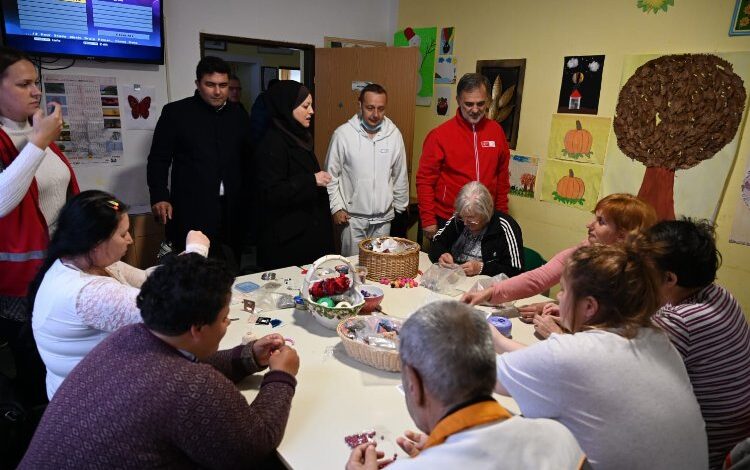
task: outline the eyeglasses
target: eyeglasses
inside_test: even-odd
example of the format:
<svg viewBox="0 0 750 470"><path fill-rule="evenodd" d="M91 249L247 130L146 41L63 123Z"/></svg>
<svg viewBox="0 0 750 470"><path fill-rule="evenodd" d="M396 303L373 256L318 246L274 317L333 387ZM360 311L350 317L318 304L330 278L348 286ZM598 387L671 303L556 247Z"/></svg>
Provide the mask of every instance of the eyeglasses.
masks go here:
<svg viewBox="0 0 750 470"><path fill-rule="evenodd" d="M480 225L480 217L476 216L464 216L458 215L457 217L459 221L460 221L466 225L474 225L472 226Z"/></svg>

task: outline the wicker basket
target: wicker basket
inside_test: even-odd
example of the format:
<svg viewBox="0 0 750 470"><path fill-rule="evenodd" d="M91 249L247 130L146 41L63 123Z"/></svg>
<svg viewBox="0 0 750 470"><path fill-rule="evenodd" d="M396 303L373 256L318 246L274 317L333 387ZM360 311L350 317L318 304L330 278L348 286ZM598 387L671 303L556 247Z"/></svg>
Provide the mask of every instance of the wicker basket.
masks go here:
<svg viewBox="0 0 750 470"><path fill-rule="evenodd" d="M368 272L367 279L377 282L384 278L391 280L402 278L413 278L417 276L419 265L419 257L420 245L413 241L407 239L396 237L390 237L396 240L407 245L407 250L399 253L379 253L365 247L365 245L373 240L372 238L363 240L359 243L359 264L367 267Z"/></svg>
<svg viewBox="0 0 750 470"><path fill-rule="evenodd" d="M346 336L345 323L360 318L370 318L370 316L356 316L344 320L340 322L336 330L341 340L348 355L354 359L360 362L378 369L393 372L398 372L402 369L398 351L392 350L387 350L368 345L360 341L353 340Z"/></svg>
<svg viewBox="0 0 750 470"><path fill-rule="evenodd" d="M356 315L365 303L364 297L359 291L360 284L356 275L354 275L354 268L348 259L339 255L327 255L316 260L308 271L302 283L301 295L305 303L315 319L323 326L332 330L336 329L339 322L348 318ZM322 265L329 262L334 262L337 264L345 264L349 267L348 274L351 280L351 287L357 300L351 307L329 307L318 304L310 298L309 289L310 285L318 279L314 279L317 269Z"/></svg>

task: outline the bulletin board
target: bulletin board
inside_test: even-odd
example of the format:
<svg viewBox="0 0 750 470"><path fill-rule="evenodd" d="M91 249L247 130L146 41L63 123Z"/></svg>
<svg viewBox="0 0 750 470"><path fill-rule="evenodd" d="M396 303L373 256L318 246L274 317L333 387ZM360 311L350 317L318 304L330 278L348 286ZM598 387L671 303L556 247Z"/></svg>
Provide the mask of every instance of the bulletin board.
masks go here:
<svg viewBox="0 0 750 470"><path fill-rule="evenodd" d="M104 63L85 61L77 61L75 66L61 71L43 70L41 78L43 82L46 76L53 75L60 77L101 77L102 84L113 77L116 79L117 91L116 102L110 90L100 97L107 97L107 101L100 101L99 112L105 114L101 117L110 127L116 120L115 113L120 114L121 122L117 137L119 145L109 144L109 153L117 157L115 162L99 162L102 164L75 164L74 169L81 190L98 189L110 192L129 205L133 214L150 212L150 203L146 177L146 165L154 130L148 129L134 129L125 124L125 118L132 119L128 97L129 93L123 93L123 87L138 85L153 92L147 111L150 119L155 122L159 116L163 105L167 100L165 66L140 64ZM143 108L141 96L137 100L137 108ZM104 153L108 152L105 142ZM45 101L49 94L45 92ZM139 115L140 122L144 119Z"/></svg>

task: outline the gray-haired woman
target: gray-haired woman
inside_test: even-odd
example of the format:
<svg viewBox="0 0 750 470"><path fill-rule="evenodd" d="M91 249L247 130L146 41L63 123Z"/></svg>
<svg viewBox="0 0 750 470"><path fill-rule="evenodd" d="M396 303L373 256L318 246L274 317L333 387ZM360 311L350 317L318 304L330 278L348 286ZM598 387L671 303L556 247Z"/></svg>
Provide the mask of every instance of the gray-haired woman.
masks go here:
<svg viewBox="0 0 750 470"><path fill-rule="evenodd" d="M524 270L523 253L523 245L521 229L517 222L510 216L494 209L494 205L491 195L485 186L475 181L463 186L455 200L455 213L436 234L432 241L429 256L432 262L439 262L442 266L459 264L467 276L482 274L492 276L503 273L511 277L520 273Z"/></svg>

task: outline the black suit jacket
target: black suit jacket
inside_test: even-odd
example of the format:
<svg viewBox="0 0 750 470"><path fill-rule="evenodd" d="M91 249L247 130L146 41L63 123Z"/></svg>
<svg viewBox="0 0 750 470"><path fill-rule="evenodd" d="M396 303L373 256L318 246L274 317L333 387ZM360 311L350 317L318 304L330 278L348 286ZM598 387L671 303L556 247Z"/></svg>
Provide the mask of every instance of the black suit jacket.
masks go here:
<svg viewBox="0 0 750 470"><path fill-rule="evenodd" d="M244 229L242 212L243 202L243 184L247 184L247 171L250 157L249 118L246 112L235 103L227 102L219 111L206 103L195 91L196 95L165 105L157 123L148 160L147 175L151 204L162 201L169 201L173 207L173 219L167 223L167 239L173 242L177 250L183 249L186 234L190 230L200 230L213 240L217 237L221 213L219 193L220 182L223 182L227 205L226 232L231 237L228 242L235 244ZM171 182L168 188L168 176L171 165Z"/></svg>

